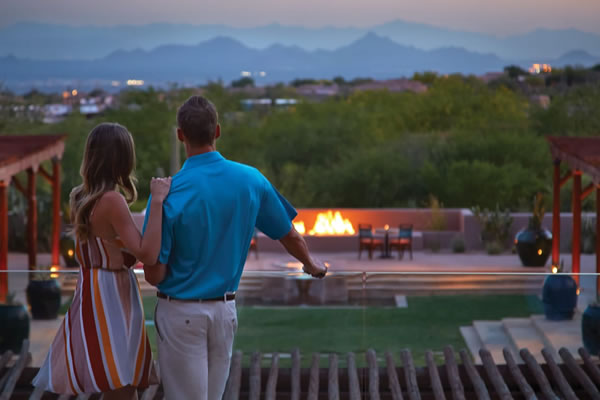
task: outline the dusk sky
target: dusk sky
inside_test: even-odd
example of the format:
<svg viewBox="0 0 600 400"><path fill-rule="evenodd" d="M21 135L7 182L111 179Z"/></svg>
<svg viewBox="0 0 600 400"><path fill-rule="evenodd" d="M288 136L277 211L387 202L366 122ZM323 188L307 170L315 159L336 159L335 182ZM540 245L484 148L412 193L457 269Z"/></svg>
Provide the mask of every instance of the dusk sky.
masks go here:
<svg viewBox="0 0 600 400"><path fill-rule="evenodd" d="M411 1L393 0L163 0L0 0L0 26L26 21L81 25L141 24L157 22L204 24L214 23L242 27L256 26L272 23L317 27L326 25L363 27L400 19L456 29L503 35L522 33L538 28L575 28L590 32L600 33L600 0L415 0Z"/></svg>

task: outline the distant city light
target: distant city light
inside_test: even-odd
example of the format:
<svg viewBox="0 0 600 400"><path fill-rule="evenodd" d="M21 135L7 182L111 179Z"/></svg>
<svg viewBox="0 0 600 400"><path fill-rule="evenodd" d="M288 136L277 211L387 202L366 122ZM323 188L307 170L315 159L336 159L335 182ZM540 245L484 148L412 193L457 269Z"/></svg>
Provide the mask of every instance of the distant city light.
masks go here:
<svg viewBox="0 0 600 400"><path fill-rule="evenodd" d="M120 86L121 84L121 82L119 81L112 81L111 84L111 86L116 87Z"/></svg>
<svg viewBox="0 0 600 400"><path fill-rule="evenodd" d="M268 74L264 71L260 71L259 74L259 76L264 77Z"/></svg>
<svg viewBox="0 0 600 400"><path fill-rule="evenodd" d="M78 91L74 89L74 91L73 89L71 93L72 95L73 96L77 96L78 92Z"/></svg>
<svg viewBox="0 0 600 400"><path fill-rule="evenodd" d="M241 76L244 77L249 77L253 74L249 71L241 71Z"/></svg>
<svg viewBox="0 0 600 400"><path fill-rule="evenodd" d="M127 85L130 86L140 86L144 85L144 80L140 80L131 79L127 80Z"/></svg>
<svg viewBox="0 0 600 400"><path fill-rule="evenodd" d="M64 91L62 94L62 96L65 100L66 99L70 97L70 93L68 91Z"/></svg>
<svg viewBox="0 0 600 400"><path fill-rule="evenodd" d="M547 64L541 64L535 63L529 68L529 72L533 74L548 73L552 71L552 69L551 65Z"/></svg>

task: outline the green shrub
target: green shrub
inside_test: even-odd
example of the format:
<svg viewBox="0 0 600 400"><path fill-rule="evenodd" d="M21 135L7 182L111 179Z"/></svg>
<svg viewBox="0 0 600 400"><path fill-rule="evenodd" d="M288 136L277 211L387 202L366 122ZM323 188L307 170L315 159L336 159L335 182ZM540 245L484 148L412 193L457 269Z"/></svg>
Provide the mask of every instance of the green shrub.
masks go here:
<svg viewBox="0 0 600 400"><path fill-rule="evenodd" d="M485 244L486 252L490 255L496 255L501 254L504 250L504 245L501 243L497 241L490 241Z"/></svg>
<svg viewBox="0 0 600 400"><path fill-rule="evenodd" d="M481 238L489 254L498 254L489 252L488 246L494 252L498 246L500 249L499 253L504 249L504 245L507 241L509 236L510 230L513 220L508 209L501 211L499 205L496 205L496 209L492 211L486 209L482 210L477 206L472 209L473 214L481 226Z"/></svg>
<svg viewBox="0 0 600 400"><path fill-rule="evenodd" d="M465 251L465 245L464 238L460 235L458 235L453 239L452 244L452 249L453 253L464 253Z"/></svg>

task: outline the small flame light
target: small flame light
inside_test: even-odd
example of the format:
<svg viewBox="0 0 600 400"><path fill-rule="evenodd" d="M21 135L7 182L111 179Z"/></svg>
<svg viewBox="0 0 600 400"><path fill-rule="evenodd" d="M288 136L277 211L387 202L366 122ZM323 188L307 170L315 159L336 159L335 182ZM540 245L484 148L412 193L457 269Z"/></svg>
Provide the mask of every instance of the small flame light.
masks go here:
<svg viewBox="0 0 600 400"><path fill-rule="evenodd" d="M556 266L552 266L552 273L554 274L558 273L558 267Z"/></svg>
<svg viewBox="0 0 600 400"><path fill-rule="evenodd" d="M55 272L57 272L59 271L59 267L57 266L52 266L50 269L51 273L50 274L50 278L55 279L59 277L59 274Z"/></svg>
<svg viewBox="0 0 600 400"><path fill-rule="evenodd" d="M384 227L384 228L387 232L389 230L389 226L387 223Z"/></svg>
<svg viewBox="0 0 600 400"><path fill-rule="evenodd" d="M70 248L67 252L67 254L69 257L73 257L74 253L75 252L71 249Z"/></svg>
<svg viewBox="0 0 600 400"><path fill-rule="evenodd" d="M538 249L537 253L538 255L542 255L543 252L542 249Z"/></svg>
<svg viewBox="0 0 600 400"><path fill-rule="evenodd" d="M578 288L576 292L577 295L579 296L581 292L580 288Z"/></svg>

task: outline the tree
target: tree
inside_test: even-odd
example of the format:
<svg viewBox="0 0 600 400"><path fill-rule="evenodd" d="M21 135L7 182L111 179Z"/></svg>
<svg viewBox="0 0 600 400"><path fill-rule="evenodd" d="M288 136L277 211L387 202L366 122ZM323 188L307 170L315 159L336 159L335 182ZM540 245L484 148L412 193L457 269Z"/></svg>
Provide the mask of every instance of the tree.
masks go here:
<svg viewBox="0 0 600 400"><path fill-rule="evenodd" d="M511 78L517 78L521 76L529 75L529 72L520 67L516 65L509 65L504 68L504 72Z"/></svg>
<svg viewBox="0 0 600 400"><path fill-rule="evenodd" d="M236 88L252 87L256 86L254 80L250 77L242 77L241 79L235 80L231 82L231 87Z"/></svg>

